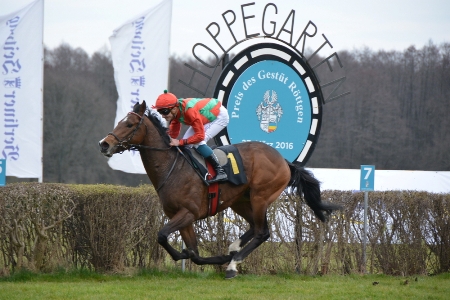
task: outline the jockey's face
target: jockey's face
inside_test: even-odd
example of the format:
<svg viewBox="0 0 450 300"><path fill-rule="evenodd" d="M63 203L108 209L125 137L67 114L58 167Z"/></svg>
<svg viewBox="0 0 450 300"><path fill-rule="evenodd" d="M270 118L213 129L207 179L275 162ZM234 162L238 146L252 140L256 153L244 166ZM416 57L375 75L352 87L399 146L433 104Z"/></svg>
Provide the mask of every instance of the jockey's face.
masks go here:
<svg viewBox="0 0 450 300"><path fill-rule="evenodd" d="M175 108L172 108L168 115L162 115L162 117L168 122L166 123L170 123L177 115L179 111L179 108L177 107L173 107Z"/></svg>

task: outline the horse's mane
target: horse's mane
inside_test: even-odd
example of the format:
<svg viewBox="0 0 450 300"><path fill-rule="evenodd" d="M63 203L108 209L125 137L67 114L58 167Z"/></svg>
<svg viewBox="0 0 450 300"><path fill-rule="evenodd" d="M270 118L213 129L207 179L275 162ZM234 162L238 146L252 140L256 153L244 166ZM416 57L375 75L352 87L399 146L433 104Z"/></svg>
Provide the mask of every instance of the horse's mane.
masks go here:
<svg viewBox="0 0 450 300"><path fill-rule="evenodd" d="M171 139L169 135L168 134L168 129L165 125L165 120L154 110L147 107L147 108L144 114L152 123L155 127L159 133L160 135L167 144L169 144ZM134 112L138 113L139 109L140 106L135 106L133 110Z"/></svg>

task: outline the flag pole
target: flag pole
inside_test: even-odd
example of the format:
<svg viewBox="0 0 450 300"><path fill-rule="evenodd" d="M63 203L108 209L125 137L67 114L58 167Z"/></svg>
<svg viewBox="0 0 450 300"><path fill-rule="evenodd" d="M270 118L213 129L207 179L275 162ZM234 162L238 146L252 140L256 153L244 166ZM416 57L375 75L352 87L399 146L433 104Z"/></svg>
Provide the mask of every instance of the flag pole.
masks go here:
<svg viewBox="0 0 450 300"><path fill-rule="evenodd" d="M171 37L172 19L173 5L173 1L171 0L171 6L170 17L169 40L169 48L168 46L169 52L169 58L168 56L169 61L168 65L169 67L167 79L167 83L166 85L167 89L169 89L170 79L170 61L171 55L170 51L171 47Z"/></svg>
<svg viewBox="0 0 450 300"><path fill-rule="evenodd" d="M44 4L45 0L42 0L41 8L42 14L42 25L41 29L42 35L41 56L41 70L42 74L41 79L41 95L40 93L41 99L40 98L41 106L41 158L41 173L39 179L38 177L38 182L41 183L43 182L43 156L44 128L44 101L43 103L44 95L44 59L45 61L44 54L44 9L45 5Z"/></svg>

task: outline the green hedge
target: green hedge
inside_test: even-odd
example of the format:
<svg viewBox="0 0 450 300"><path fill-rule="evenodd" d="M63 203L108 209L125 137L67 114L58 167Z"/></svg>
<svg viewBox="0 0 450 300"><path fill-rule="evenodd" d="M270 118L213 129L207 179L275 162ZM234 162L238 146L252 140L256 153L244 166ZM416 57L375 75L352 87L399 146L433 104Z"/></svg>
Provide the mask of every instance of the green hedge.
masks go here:
<svg viewBox="0 0 450 300"><path fill-rule="evenodd" d="M156 193L151 185L144 185L135 188L109 185L76 185L37 183L16 183L0 188L0 274L8 274L16 269L27 268L35 271L50 272L60 268L86 268L101 272L123 272L128 269L147 268L164 269L176 265L157 242L157 232L167 220L164 215ZM358 273L362 271L362 243L364 194L338 191L323 191L322 196L325 200L342 204L344 209L332 215L329 222L321 223L312 215L310 209L295 197L282 197L272 205L268 212L268 217L271 228L271 239L250 255L240 266L240 273L267 274L276 272L311 274L326 273L343 274ZM397 275L440 273L450 271L450 195L408 191L369 192L368 237L366 270L370 272ZM198 221L195 226L202 256L209 256L227 253L227 246L247 230L247 223L229 209L217 216ZM187 268L191 270L200 270L213 267L195 265L188 261ZM175 247L182 247L178 233L170 237ZM215 268L222 271L223 265Z"/></svg>

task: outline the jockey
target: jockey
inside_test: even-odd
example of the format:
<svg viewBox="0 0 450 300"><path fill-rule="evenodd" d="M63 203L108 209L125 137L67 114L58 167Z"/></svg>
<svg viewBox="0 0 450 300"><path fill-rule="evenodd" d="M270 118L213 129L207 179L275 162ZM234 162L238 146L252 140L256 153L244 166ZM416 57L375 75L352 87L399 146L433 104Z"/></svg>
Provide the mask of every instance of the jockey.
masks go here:
<svg viewBox="0 0 450 300"><path fill-rule="evenodd" d="M156 109L169 124L169 134L171 138L170 146L186 146L190 145L212 165L216 172L216 176L207 182L213 183L227 180L227 175L221 166L216 156L206 143L215 136L228 125L229 121L228 111L217 98L182 98L178 99L174 94L168 93L166 89L157 99L155 105L151 107ZM180 141L176 139L180 132L182 123L190 126Z"/></svg>

